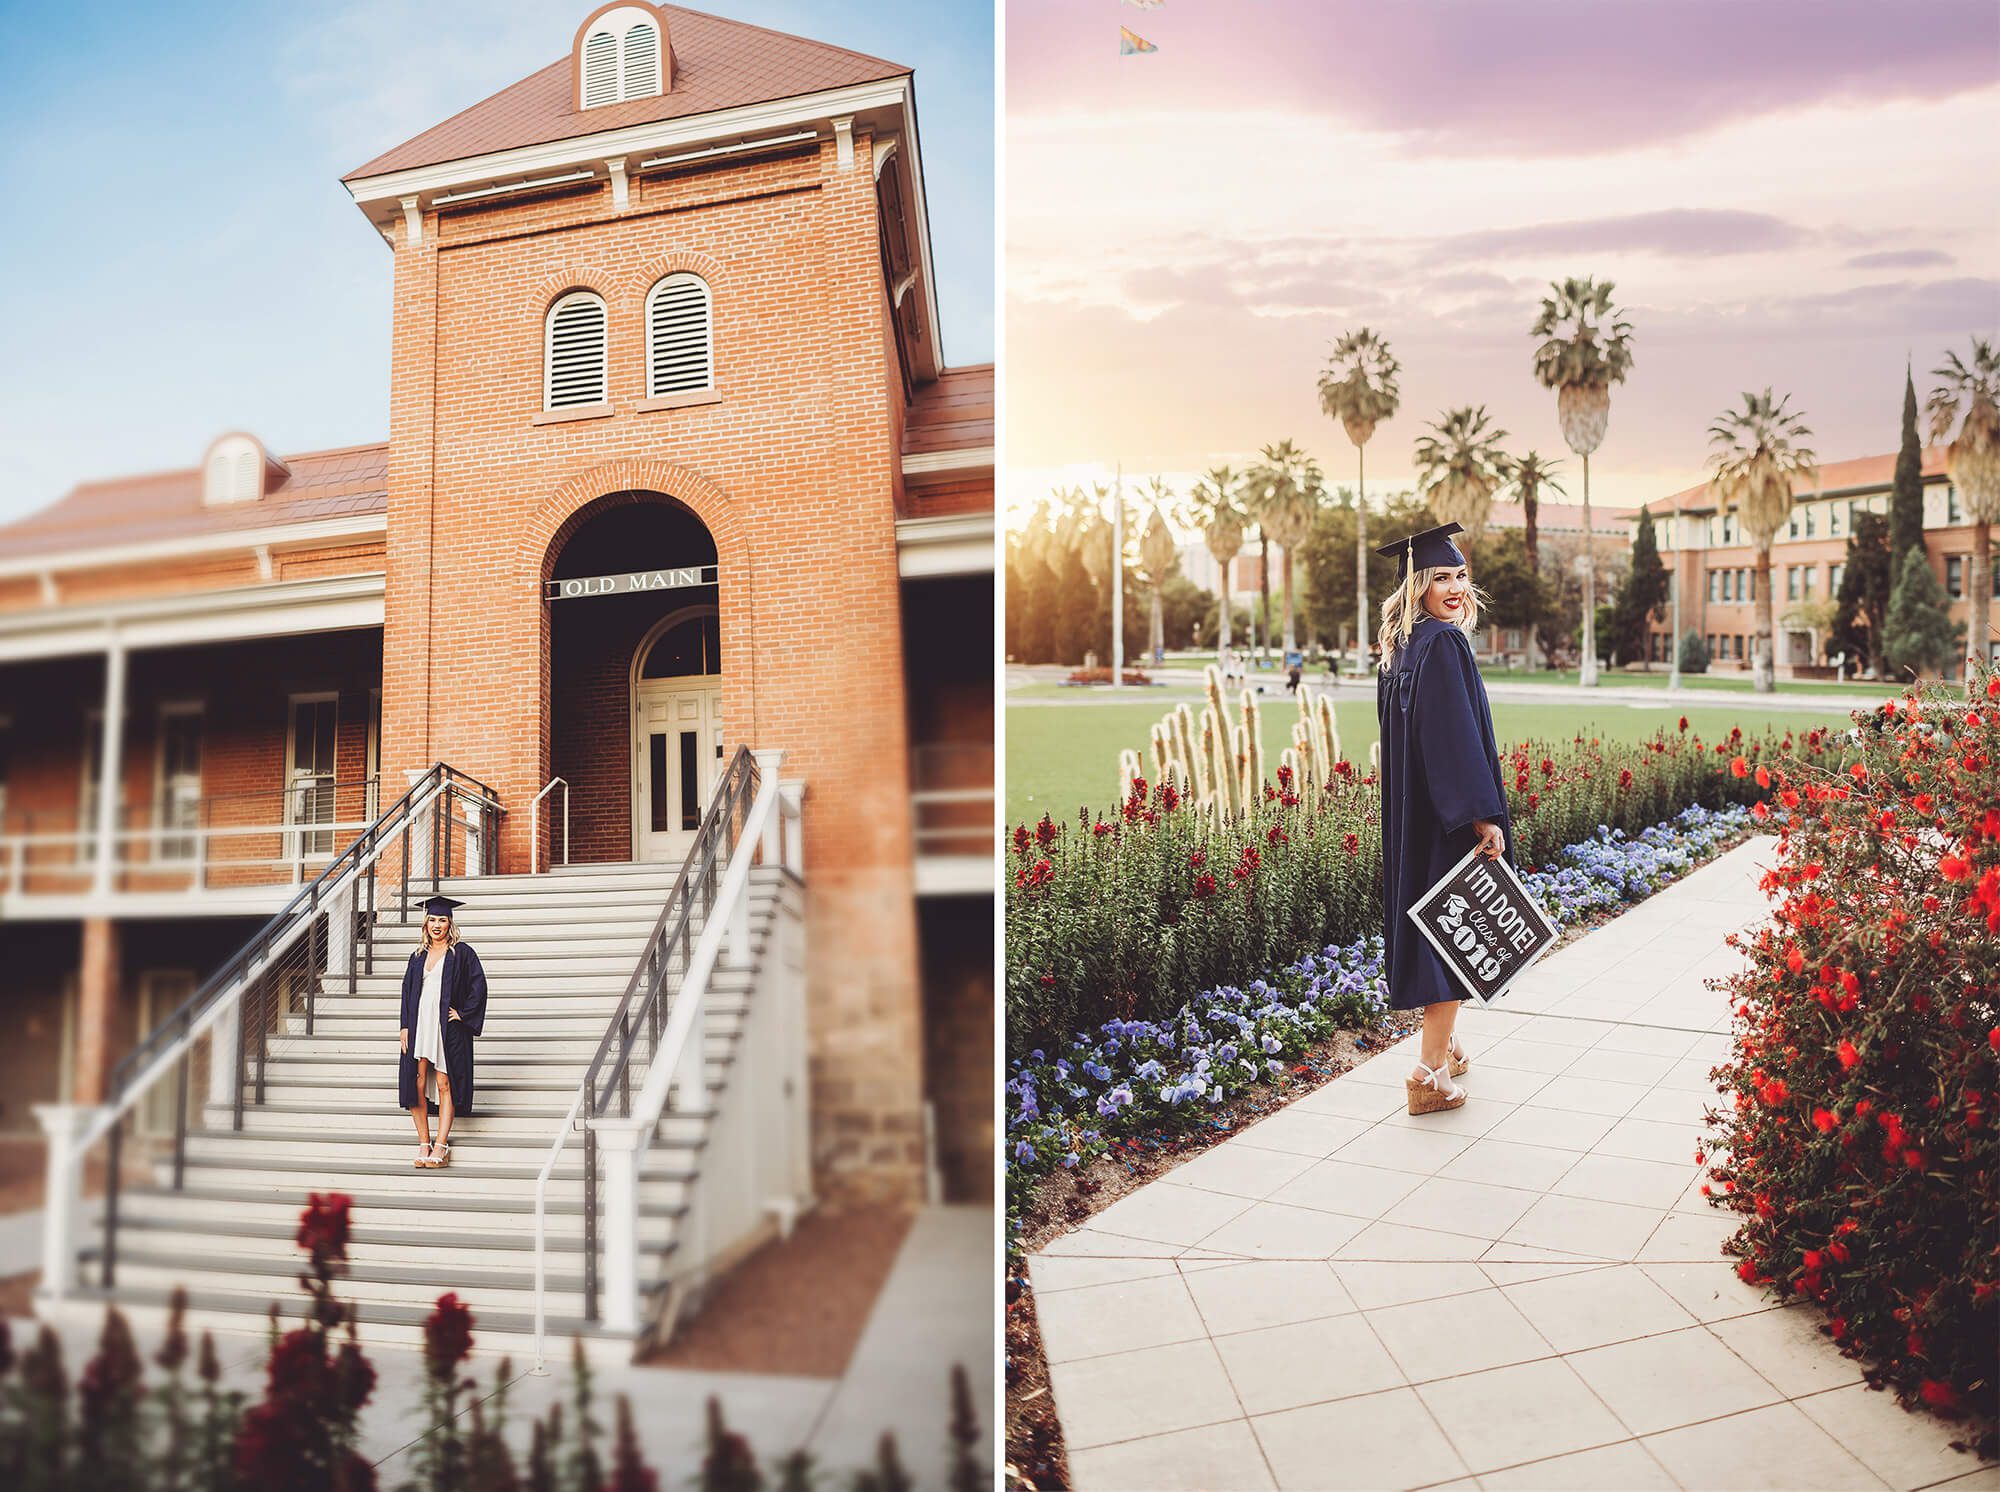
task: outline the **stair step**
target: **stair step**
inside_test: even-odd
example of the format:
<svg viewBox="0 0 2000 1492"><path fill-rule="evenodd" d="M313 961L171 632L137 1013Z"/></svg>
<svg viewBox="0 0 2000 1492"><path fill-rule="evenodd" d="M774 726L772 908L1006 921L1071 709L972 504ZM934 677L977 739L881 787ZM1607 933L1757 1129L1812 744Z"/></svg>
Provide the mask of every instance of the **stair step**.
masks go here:
<svg viewBox="0 0 2000 1492"><path fill-rule="evenodd" d="M187 1167L274 1167L282 1160L290 1170L314 1170L330 1164L352 1165L359 1170L424 1175L412 1165L416 1142L409 1116L403 1114L401 1134L391 1131L355 1134L304 1129L190 1133L185 1152ZM547 1162L556 1138L555 1128L512 1134L468 1130L475 1119L453 1127L451 1164L447 1169L478 1177L526 1169L531 1177ZM648 1148L641 1175L666 1181L687 1181L695 1178L702 1141L655 1142ZM585 1136L580 1131L569 1135L551 1177L580 1176Z"/></svg>
<svg viewBox="0 0 2000 1492"><path fill-rule="evenodd" d="M121 1188L119 1203L121 1231L128 1217L153 1220L159 1227L195 1231L214 1229L225 1215L230 1229L253 1224L296 1233L300 1213L311 1190L336 1190L352 1196L355 1226L423 1232L441 1226L441 1211L428 1197L351 1185L273 1185L267 1178L258 1185L217 1184L205 1174L191 1174L180 1192L162 1184ZM530 1186L525 1207L516 1196L460 1195L452 1199L452 1214L476 1219L471 1226L456 1225L467 1238L476 1233L491 1246L508 1246L517 1239L533 1245L534 1211ZM552 1190L545 1200L544 1216L547 1239L574 1242L581 1237L582 1205L579 1196L558 1196ZM648 1187L639 1196L642 1224L650 1237L665 1238L685 1208Z"/></svg>

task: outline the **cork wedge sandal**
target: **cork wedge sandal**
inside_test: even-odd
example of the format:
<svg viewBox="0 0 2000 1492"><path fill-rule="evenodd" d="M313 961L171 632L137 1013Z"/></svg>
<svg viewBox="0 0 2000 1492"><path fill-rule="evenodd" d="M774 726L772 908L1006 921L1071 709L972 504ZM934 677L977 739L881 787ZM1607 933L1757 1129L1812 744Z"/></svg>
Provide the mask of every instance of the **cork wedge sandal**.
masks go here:
<svg viewBox="0 0 2000 1492"><path fill-rule="evenodd" d="M1423 1076L1406 1078L1406 1088L1409 1115L1418 1115L1454 1109L1463 1105L1468 1097L1466 1090L1451 1082L1448 1059L1445 1065L1433 1069L1418 1061L1416 1065Z"/></svg>
<svg viewBox="0 0 2000 1492"><path fill-rule="evenodd" d="M1447 1050L1447 1065L1451 1077L1461 1076L1470 1069L1470 1057L1454 1032Z"/></svg>

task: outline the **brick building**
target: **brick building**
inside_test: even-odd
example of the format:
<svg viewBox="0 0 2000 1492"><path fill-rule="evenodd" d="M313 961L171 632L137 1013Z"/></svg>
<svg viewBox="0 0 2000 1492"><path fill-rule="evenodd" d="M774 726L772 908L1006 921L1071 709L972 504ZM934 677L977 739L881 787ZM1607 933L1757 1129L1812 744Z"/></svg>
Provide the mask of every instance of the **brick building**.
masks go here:
<svg viewBox="0 0 2000 1492"><path fill-rule="evenodd" d="M670 6L617 3L583 17L568 55L351 172L344 185L385 241L394 289L390 427L382 444L279 454L244 432L189 432L189 468L85 484L0 533L0 975L13 1039L0 1056L0 1129L32 1132L31 1102L102 1100L114 1063L438 761L486 785L500 807L490 865L502 876L572 864L678 863L737 747L781 753L784 778L801 783L812 1165L820 1192L985 1199L991 1191L993 367L943 367L912 74L902 65ZM460 916L478 941L477 896Z"/></svg>
<svg viewBox="0 0 2000 1492"><path fill-rule="evenodd" d="M1771 573L1776 671L1779 677L1832 676L1827 632L1840 584L1855 513L1889 514L1897 455L1892 452L1821 465L1811 487L1796 483L1791 518L1772 544ZM1675 493L1651 507L1661 558L1682 595L1681 629L1703 637L1713 670L1749 671L1756 630L1757 550L1734 513L1721 512L1707 483ZM1944 448L1931 446L1921 452L1925 552L1949 600L1952 619L1967 622L1971 518L1946 472ZM1653 661L1668 661L1671 612L1655 615L1650 636ZM1990 655L2000 661L2000 641L1988 640ZM1994 595L2000 598L2000 570L1994 571Z"/></svg>

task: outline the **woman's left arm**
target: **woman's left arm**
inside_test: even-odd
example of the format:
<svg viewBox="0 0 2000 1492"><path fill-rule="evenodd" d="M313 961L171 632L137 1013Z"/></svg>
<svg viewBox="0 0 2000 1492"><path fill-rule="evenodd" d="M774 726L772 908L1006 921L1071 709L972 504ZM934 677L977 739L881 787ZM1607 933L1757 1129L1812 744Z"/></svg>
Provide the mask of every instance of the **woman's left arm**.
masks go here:
<svg viewBox="0 0 2000 1492"><path fill-rule="evenodd" d="M1412 720L1428 792L1444 832L1452 833L1481 822L1500 824L1508 819L1508 806L1497 785L1497 775L1485 750L1485 733L1478 715L1477 672L1469 642L1454 629L1432 642L1416 673Z"/></svg>
<svg viewBox="0 0 2000 1492"><path fill-rule="evenodd" d="M483 968L476 953L469 945L461 943L455 951L463 960L462 987L456 1013L469 1034L475 1037L482 1035L487 999L487 986Z"/></svg>

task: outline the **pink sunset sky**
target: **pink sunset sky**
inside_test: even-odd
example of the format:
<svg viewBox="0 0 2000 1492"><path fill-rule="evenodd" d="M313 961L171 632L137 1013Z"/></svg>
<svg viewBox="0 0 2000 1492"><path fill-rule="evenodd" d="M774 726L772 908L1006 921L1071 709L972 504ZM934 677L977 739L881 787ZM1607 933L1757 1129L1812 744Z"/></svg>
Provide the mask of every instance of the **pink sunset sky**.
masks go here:
<svg viewBox="0 0 2000 1492"><path fill-rule="evenodd" d="M1355 450L1318 408L1315 381L1336 336L1366 324L1386 336L1402 364L1402 407L1367 447L1370 492L1411 483L1411 445L1445 407L1484 403L1512 450L1558 455L1574 500L1578 463L1562 445L1553 395L1532 379L1530 326L1551 279L1607 277L1634 332L1635 369L1614 392L1608 436L1592 462L1593 503L1634 506L1703 480L1708 425L1745 390L1773 386L1806 413L1822 461L1896 449L1905 358L1914 360L1920 400L1943 353L2000 329L2000 7L1991 0L1376 0L1168 0L1151 10L1112 0L1009 0L1006 14L1005 305L1009 472L1004 496L1015 516L1060 481L1164 472L1183 490L1193 472L1289 436L1319 458L1332 482L1353 482ZM1155 55L1119 56L1121 24L1158 45Z"/></svg>

